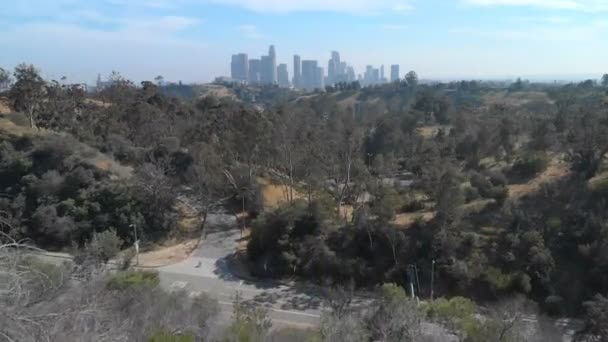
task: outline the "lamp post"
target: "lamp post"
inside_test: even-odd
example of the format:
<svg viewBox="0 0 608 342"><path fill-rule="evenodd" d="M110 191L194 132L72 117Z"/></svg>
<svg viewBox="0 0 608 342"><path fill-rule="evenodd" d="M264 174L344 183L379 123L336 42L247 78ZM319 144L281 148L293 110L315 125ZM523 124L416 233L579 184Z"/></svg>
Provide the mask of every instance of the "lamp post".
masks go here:
<svg viewBox="0 0 608 342"><path fill-rule="evenodd" d="M430 298L432 302L434 298L434 274L435 264L435 260L432 260L431 280L431 291Z"/></svg>
<svg viewBox="0 0 608 342"><path fill-rule="evenodd" d="M135 224L131 224L130 227L133 228L134 236L135 241L134 244L136 255L136 267L139 263L139 242L137 234L137 228Z"/></svg>

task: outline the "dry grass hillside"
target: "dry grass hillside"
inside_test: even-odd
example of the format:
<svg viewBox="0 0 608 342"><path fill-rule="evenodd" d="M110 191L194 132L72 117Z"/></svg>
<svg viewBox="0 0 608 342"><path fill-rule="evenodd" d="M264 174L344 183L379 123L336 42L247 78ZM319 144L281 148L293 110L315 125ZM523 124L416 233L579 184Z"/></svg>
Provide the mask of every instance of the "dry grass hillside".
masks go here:
<svg viewBox="0 0 608 342"><path fill-rule="evenodd" d="M567 163L555 156L551 158L548 168L536 177L523 184L512 184L508 186L509 192L509 200L516 200L525 196L538 192L542 188L543 184L551 183L568 176L570 173Z"/></svg>
<svg viewBox="0 0 608 342"><path fill-rule="evenodd" d="M211 96L219 98L230 97L228 98L236 99L236 96L232 90L222 85L212 84L205 84L207 85L202 85L197 89L200 94L200 97Z"/></svg>
<svg viewBox="0 0 608 342"><path fill-rule="evenodd" d="M109 172L112 179L127 179L131 177L133 173L132 167L123 165L115 161L112 157L102 153L84 144L79 144L79 148L85 162L101 170ZM21 115L12 113L0 115L0 141L2 137L11 136L22 136L26 135L31 136L54 134L60 136L64 136L63 134L43 129L30 128L27 119Z"/></svg>
<svg viewBox="0 0 608 342"><path fill-rule="evenodd" d="M284 203L288 202L289 196L289 186L284 185L273 182L267 178L259 177L258 182L261 187L263 199L263 204L264 208L269 209L275 209ZM294 190L293 195L294 199L298 199L305 198L304 194L300 193L296 190Z"/></svg>
<svg viewBox="0 0 608 342"><path fill-rule="evenodd" d="M0 113L1 115L8 114L12 112L12 108L11 108L7 99L6 98L0 97Z"/></svg>
<svg viewBox="0 0 608 342"><path fill-rule="evenodd" d="M515 92L499 91L497 92L493 92L488 94L483 97L483 101L488 105L499 104L504 104L512 106L522 106L534 102L544 102L550 104L554 103L545 92L536 92L532 91L526 92Z"/></svg>

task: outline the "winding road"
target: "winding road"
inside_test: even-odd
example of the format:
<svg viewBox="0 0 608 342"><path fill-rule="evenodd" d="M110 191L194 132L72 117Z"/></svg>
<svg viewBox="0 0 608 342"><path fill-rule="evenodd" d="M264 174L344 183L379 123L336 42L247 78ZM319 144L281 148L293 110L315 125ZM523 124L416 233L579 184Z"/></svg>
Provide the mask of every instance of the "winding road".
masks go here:
<svg viewBox="0 0 608 342"><path fill-rule="evenodd" d="M320 294L313 286L295 285L291 286L263 281L250 282L235 276L228 266L228 258L237 250L240 233L233 215L215 214L208 217L207 235L188 259L176 264L158 268L162 286L169 290L189 292L192 296L205 293L217 298L223 310L222 315L231 315L232 307L238 293L243 303L266 307L273 323L311 327L317 325L321 316L322 306L322 299Z"/></svg>
<svg viewBox="0 0 608 342"><path fill-rule="evenodd" d="M184 261L155 269L159 272L162 287L169 291L185 291L193 297L204 293L218 299L221 309L219 321L228 323L232 314L234 302L238 293L243 304L266 308L274 326L297 326L305 328L316 327L319 323L322 312L328 309L323 307L323 298L319 287L297 283L289 285L268 281L249 281L238 278L228 265L228 260L238 248L240 233L234 215L220 214L209 215L207 234L193 253ZM581 321L567 319L560 319L553 322L563 333L563 341L571 341L575 331L581 328ZM426 322L423 328L424 334L439 337L441 341L457 341L456 337L448 333L438 325ZM70 255L59 253L34 254L51 260L56 259L60 260L71 259ZM361 307L369 304L371 299L358 295L352 303ZM529 316L523 320L533 325L538 320L535 316Z"/></svg>

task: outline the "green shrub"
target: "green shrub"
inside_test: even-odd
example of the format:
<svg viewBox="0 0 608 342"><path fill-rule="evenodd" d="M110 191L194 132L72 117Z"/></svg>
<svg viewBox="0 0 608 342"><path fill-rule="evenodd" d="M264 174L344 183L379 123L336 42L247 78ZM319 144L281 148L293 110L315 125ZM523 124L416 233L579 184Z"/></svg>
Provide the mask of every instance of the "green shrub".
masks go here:
<svg viewBox="0 0 608 342"><path fill-rule="evenodd" d="M194 342L196 337L191 333L172 333L168 331L164 330L158 330L148 337L148 342Z"/></svg>
<svg viewBox="0 0 608 342"><path fill-rule="evenodd" d="M498 205L502 205L507 198L509 194L508 189L505 185L499 185L503 183L501 178L495 174L493 178L497 178L493 182L489 180L485 176L478 173L474 173L471 177L470 181L472 186L476 188L481 196L485 198L490 198L495 199Z"/></svg>
<svg viewBox="0 0 608 342"><path fill-rule="evenodd" d="M106 263L120 252L123 242L117 235L115 230L111 229L112 230L107 230L100 233L94 233L92 238L90 242L87 246L87 252L91 254L95 259L101 262Z"/></svg>
<svg viewBox="0 0 608 342"><path fill-rule="evenodd" d="M484 173L487 179L495 186L504 186L508 185L508 180L507 178L502 172L498 171L486 171Z"/></svg>
<svg viewBox="0 0 608 342"><path fill-rule="evenodd" d="M475 303L469 299L462 297L456 297L449 299L441 298L429 303L426 308L427 315L430 320L438 322L444 325L450 329L454 330L465 336L470 336L477 335L481 328L482 324L475 317L477 307Z"/></svg>
<svg viewBox="0 0 608 342"><path fill-rule="evenodd" d="M401 212L409 213L423 210L425 207L424 201L421 200L415 196L411 195L407 195L403 201L404 202L401 208Z"/></svg>
<svg viewBox="0 0 608 342"><path fill-rule="evenodd" d="M517 159L512 167L510 172L512 178L519 179L529 179L534 177L546 170L548 166L550 160L545 152L537 151L532 152L528 152L524 154Z"/></svg>
<svg viewBox="0 0 608 342"><path fill-rule="evenodd" d="M146 287L155 287L159 285L160 281L159 277L157 272L151 271L132 271L128 272L120 272L112 276L109 280L107 285L109 289L116 290L123 290L131 288Z"/></svg>
<svg viewBox="0 0 608 342"><path fill-rule="evenodd" d="M487 194L489 198L495 199L497 204L500 206L508 199L509 195L509 191L507 187L503 186L496 186L491 188L489 192Z"/></svg>
<svg viewBox="0 0 608 342"><path fill-rule="evenodd" d="M29 127L30 123L29 124L29 119L24 115L20 113L10 113L5 116L9 119L9 120L15 124L15 125L23 127Z"/></svg>
<svg viewBox="0 0 608 342"><path fill-rule="evenodd" d="M514 276L510 274L505 274L500 270L494 267L490 267L484 271L483 278L489 285L494 291L503 291L509 288L512 284L514 280Z"/></svg>
<svg viewBox="0 0 608 342"><path fill-rule="evenodd" d="M464 188L465 203L469 203L479 199L480 197L479 191L475 188L471 186L468 186Z"/></svg>
<svg viewBox="0 0 608 342"><path fill-rule="evenodd" d="M491 182L484 176L478 173L473 173L470 178L470 182L473 187L477 189L479 193L482 197L487 198L489 197L489 194L493 186Z"/></svg>

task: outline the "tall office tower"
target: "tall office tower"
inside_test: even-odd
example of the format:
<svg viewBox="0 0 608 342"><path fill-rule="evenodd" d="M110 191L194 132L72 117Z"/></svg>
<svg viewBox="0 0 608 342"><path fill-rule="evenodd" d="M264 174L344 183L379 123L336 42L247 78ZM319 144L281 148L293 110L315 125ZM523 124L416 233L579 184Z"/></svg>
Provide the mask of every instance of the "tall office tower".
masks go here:
<svg viewBox="0 0 608 342"><path fill-rule="evenodd" d="M231 79L239 81L247 81L249 76L249 63L247 54L242 53L240 54L232 55L231 70Z"/></svg>
<svg viewBox="0 0 608 342"><path fill-rule="evenodd" d="M262 56L261 59L260 81L260 83L265 85L272 84L272 74L273 76L272 67L272 61L270 56Z"/></svg>
<svg viewBox="0 0 608 342"><path fill-rule="evenodd" d="M339 66L341 62L340 57L340 56L339 52L335 51L332 51L331 56L332 54L332 58L331 59L335 62L336 66Z"/></svg>
<svg viewBox="0 0 608 342"><path fill-rule="evenodd" d="M339 65L338 71L338 75L346 75L347 73L347 63L345 62L341 62Z"/></svg>
<svg viewBox="0 0 608 342"><path fill-rule="evenodd" d="M399 70L399 65L392 65L391 68L391 82L394 82L399 80L400 79Z"/></svg>
<svg viewBox="0 0 608 342"><path fill-rule="evenodd" d="M348 67L347 70L347 82L351 83L352 82L356 81L356 77L355 72L353 67Z"/></svg>
<svg viewBox="0 0 608 342"><path fill-rule="evenodd" d="M318 67L316 71L315 84L315 89L319 89L323 90L325 89L324 76L324 70L322 67Z"/></svg>
<svg viewBox="0 0 608 342"><path fill-rule="evenodd" d="M307 90L315 90L315 80L318 75L318 65L317 61L311 60L303 60L301 67L302 71L301 80L301 87Z"/></svg>
<svg viewBox="0 0 608 342"><path fill-rule="evenodd" d="M328 85L332 85L336 82L337 78L337 67L335 62L333 58L328 61L328 72L327 83Z"/></svg>
<svg viewBox="0 0 608 342"><path fill-rule="evenodd" d="M269 49L269 54L271 66L270 72L271 71L270 77L272 85L277 83L277 66L276 53L274 45L271 45Z"/></svg>
<svg viewBox="0 0 608 342"><path fill-rule="evenodd" d="M341 77L339 77L345 73L341 68L342 63L340 59L340 54L336 51L331 51L331 58L328 63L328 69L327 85L332 85L340 81Z"/></svg>
<svg viewBox="0 0 608 342"><path fill-rule="evenodd" d="M280 87L287 88L290 86L288 71L287 64L280 64L277 68L277 74L278 84Z"/></svg>
<svg viewBox="0 0 608 342"><path fill-rule="evenodd" d="M384 69L384 65L381 65L380 72L380 77L379 81L382 82L384 82L385 76Z"/></svg>
<svg viewBox="0 0 608 342"><path fill-rule="evenodd" d="M301 59L299 55L294 55L294 71L293 84L294 88L300 88L301 86Z"/></svg>
<svg viewBox="0 0 608 342"><path fill-rule="evenodd" d="M373 84L373 68L371 65L367 65L366 68L366 70L364 74L364 81L365 85L369 85Z"/></svg>
<svg viewBox="0 0 608 342"><path fill-rule="evenodd" d="M250 60L249 61L249 74L248 78L250 84L259 84L261 81L261 60L259 59L252 59Z"/></svg>
<svg viewBox="0 0 608 342"><path fill-rule="evenodd" d="M380 83L380 73L379 69L376 68L372 70L372 84L376 84Z"/></svg>

